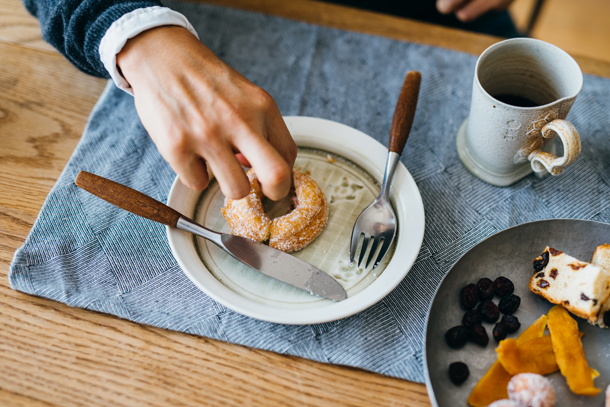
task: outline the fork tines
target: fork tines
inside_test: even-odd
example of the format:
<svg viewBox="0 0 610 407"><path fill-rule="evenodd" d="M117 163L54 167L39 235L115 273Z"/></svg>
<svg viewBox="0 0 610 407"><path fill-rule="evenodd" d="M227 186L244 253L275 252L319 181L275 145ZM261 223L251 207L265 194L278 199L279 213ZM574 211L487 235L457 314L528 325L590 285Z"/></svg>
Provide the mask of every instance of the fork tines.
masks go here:
<svg viewBox="0 0 610 407"><path fill-rule="evenodd" d="M394 236L386 236L382 235L377 237L373 236L368 236L363 233L359 234L353 233L350 249L350 264L353 264L359 244L360 237L364 236L357 265L359 268L365 256L372 239L372 244L368 253L368 257L365 264L365 269L369 267L372 259L377 255L372 269L376 268L384 257L392 242ZM379 246L382 246L377 253L376 253Z"/></svg>

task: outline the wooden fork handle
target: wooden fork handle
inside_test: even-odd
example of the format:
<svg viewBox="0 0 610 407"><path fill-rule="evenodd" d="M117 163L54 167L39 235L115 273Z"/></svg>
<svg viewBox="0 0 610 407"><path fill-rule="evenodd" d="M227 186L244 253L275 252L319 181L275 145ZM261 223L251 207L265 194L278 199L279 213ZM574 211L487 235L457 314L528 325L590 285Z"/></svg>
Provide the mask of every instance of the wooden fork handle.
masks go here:
<svg viewBox="0 0 610 407"><path fill-rule="evenodd" d="M416 71L409 71L406 75L399 97L394 114L390 134L389 147L389 151L395 152L401 155L408 138L414 119L421 81L421 74Z"/></svg>
<svg viewBox="0 0 610 407"><path fill-rule="evenodd" d="M77 176L75 182L77 186L102 199L120 208L147 219L164 224L169 226L176 227L178 220L182 215L178 212L166 205L140 192L126 186L94 174L82 170Z"/></svg>

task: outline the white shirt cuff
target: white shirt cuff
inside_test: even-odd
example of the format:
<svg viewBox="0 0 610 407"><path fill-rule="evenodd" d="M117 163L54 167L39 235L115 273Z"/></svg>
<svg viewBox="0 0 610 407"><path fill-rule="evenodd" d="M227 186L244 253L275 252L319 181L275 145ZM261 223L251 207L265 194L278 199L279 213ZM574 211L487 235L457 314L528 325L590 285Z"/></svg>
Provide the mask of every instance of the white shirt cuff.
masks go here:
<svg viewBox="0 0 610 407"><path fill-rule="evenodd" d="M128 40L136 36L142 32L155 27L169 25L180 26L187 29L194 35L199 38L197 33L184 15L165 7L155 6L137 9L125 14L117 20L109 27L101 41L99 47L99 53L101 61L113 80L117 87L133 95L130 85L122 75L119 70L116 63L116 56L122 49Z"/></svg>

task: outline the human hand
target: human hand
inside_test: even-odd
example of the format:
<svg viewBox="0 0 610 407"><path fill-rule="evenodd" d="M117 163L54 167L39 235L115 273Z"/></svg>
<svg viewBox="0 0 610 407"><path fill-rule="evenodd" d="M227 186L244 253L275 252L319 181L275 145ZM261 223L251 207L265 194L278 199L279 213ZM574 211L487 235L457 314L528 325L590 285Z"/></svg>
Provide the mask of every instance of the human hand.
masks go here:
<svg viewBox="0 0 610 407"><path fill-rule="evenodd" d="M437 0L437 8L440 13L445 14L455 13L456 17L463 22L469 22L474 20L486 13L493 10L504 10L511 4L513 0Z"/></svg>
<svg viewBox="0 0 610 407"><path fill-rule="evenodd" d="M243 198L250 192L250 185L241 165L251 166L257 175L265 195L276 201L287 195L291 185L292 169L296 155L296 146L272 97L218 58L194 36L183 27L163 26L148 30L129 40L117 57L117 64L133 89L136 109L144 126L163 157L190 189L203 190L209 183L207 168L208 164L217 179L224 195L233 199Z"/></svg>

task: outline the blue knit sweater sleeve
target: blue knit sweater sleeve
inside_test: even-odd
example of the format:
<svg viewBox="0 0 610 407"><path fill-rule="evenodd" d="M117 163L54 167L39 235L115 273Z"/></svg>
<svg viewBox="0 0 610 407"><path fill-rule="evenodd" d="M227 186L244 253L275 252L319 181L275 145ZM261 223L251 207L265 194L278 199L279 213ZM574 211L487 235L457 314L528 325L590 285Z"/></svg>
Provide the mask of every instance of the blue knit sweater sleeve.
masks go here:
<svg viewBox="0 0 610 407"><path fill-rule="evenodd" d="M111 24L125 14L139 8L155 6L160 6L161 2L154 0L23 0L27 10L39 19L43 38L53 46L78 68L83 72L100 77L109 78L108 73L101 62L98 49L101 40Z"/></svg>

